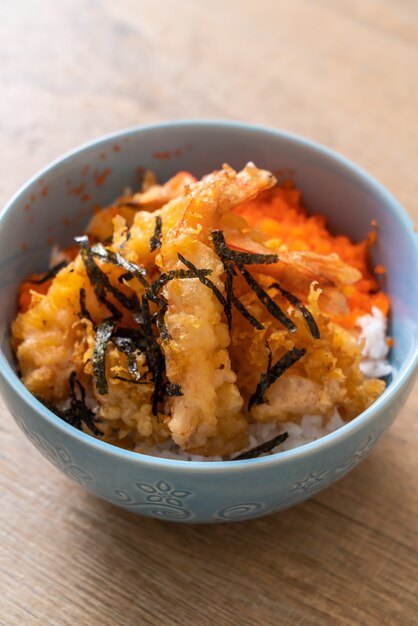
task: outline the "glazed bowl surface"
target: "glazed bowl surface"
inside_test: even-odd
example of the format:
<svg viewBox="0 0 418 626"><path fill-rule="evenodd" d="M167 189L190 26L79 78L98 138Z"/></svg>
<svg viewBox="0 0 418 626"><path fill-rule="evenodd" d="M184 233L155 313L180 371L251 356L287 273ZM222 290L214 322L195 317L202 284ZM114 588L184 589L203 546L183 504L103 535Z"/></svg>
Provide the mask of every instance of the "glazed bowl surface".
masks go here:
<svg viewBox="0 0 418 626"><path fill-rule="evenodd" d="M417 372L418 356L418 245L412 222L405 211L388 191L368 174L343 157L311 141L276 130L238 123L215 121L182 121L129 129L90 142L57 160L31 179L10 201L0 217L0 340L0 389L11 413L26 436L51 463L91 492L113 503L146 516L182 522L218 522L244 520L275 512L296 504L319 492L347 473L365 457L392 423L410 392ZM390 334L395 338L390 360L396 372L382 396L364 413L332 434L299 448L262 458L232 462L195 462L155 458L119 449L72 428L44 407L20 382L9 346L9 327L15 313L18 284L29 274L43 271L47 265L52 242L68 247L75 235L80 234L95 206L108 204L127 187L136 188L144 170L151 168L162 182L180 170L187 170L199 177L227 162L235 168L242 168L249 160L276 173L279 177L292 178L302 191L304 203L311 212L324 213L333 232L347 235L354 240L364 239L369 232L371 220L378 220L379 239L373 250L372 264L383 263L387 270L384 287L390 294L392 305Z"/></svg>

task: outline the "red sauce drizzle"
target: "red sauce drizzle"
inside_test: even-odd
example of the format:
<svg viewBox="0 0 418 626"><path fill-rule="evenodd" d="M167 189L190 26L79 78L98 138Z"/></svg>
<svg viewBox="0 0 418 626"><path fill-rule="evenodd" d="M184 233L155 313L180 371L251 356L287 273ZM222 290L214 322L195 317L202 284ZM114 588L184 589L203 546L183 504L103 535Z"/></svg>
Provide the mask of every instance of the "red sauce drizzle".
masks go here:
<svg viewBox="0 0 418 626"><path fill-rule="evenodd" d="M108 168L101 173L100 173L96 171L95 174L95 181L98 186L99 186L103 185L105 181L109 174L110 174L111 170L112 169Z"/></svg>
<svg viewBox="0 0 418 626"><path fill-rule="evenodd" d="M155 159L164 160L169 160L171 157L171 153L168 151L158 151L153 154L153 155Z"/></svg>
<svg viewBox="0 0 418 626"><path fill-rule="evenodd" d="M79 186L68 191L68 194L71 195L79 195L83 193L85 189L85 183L81 183Z"/></svg>

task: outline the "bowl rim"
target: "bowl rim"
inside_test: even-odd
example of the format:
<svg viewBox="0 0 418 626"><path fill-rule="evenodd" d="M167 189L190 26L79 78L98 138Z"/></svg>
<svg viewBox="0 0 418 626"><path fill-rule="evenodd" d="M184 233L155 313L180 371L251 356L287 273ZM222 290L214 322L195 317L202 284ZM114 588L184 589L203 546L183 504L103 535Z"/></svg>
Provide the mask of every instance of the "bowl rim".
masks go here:
<svg viewBox="0 0 418 626"><path fill-rule="evenodd" d="M96 438L69 425L44 406L38 399L29 392L9 363L1 349L0 353L0 374L10 389L45 421L77 441L82 445L136 464L174 471L193 471L201 473L212 473L241 471L282 464L315 454L340 442L360 430L379 413L385 410L412 380L418 369L418 341L416 347L401 366L396 378L382 394L371 406L350 422L316 440L293 449L263 457L234 461L195 461L157 457L123 449ZM252 132L276 137L294 144L320 156L348 171L358 182L362 182L375 196L380 196L387 204L402 226L404 233L412 242L418 259L418 238L413 226L412 220L400 203L380 182L362 168L343 155L311 139L279 129L246 122L212 119L179 119L179 120L132 126L96 138L82 144L58 157L45 166L24 183L6 204L0 216L0 229L3 227L16 202L36 181L45 176L80 154L115 140L119 140L132 135L175 128L200 128L217 126L221 128Z"/></svg>

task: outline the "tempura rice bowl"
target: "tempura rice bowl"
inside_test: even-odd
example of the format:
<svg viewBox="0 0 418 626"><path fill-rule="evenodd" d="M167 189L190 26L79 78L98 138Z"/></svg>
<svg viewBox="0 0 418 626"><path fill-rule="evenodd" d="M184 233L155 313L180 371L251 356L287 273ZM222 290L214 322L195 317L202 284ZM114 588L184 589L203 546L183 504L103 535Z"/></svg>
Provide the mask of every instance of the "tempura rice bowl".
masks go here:
<svg viewBox="0 0 418 626"><path fill-rule="evenodd" d="M3 282L1 286L3 307L1 313L2 345L0 385L8 407L25 434L52 463L95 494L112 502L148 516L182 521L201 522L246 519L281 510L317 493L346 473L362 460L389 426L405 401L413 382L417 364L416 280L417 256L416 234L406 213L386 190L362 171L338 155L302 139L272 130L226 122L181 122L129 130L98 140L67 155L36 176L12 200L1 217L0 244ZM391 297L392 311L390 333L395 339L390 361L394 370L393 379L379 399L359 417L317 440L268 457L234 462L199 462L152 457L116 448L73 429L40 404L24 387L16 375L8 344L8 328L14 315L17 286L26 275L44 269L48 261L47 241L51 236L62 246L69 246L73 236L80 233L94 204L106 205L125 187L135 187L139 168L153 169L162 182L179 170L189 170L199 177L227 162L238 169L251 160L268 169L289 171L302 191L306 205L311 211L325 214L333 230L356 240L366 238L372 218L380 225L378 242L373 251L373 263L384 263L387 269L385 288ZM304 425L315 437L318 424L309 420ZM83 186L83 194L69 194L69 179L73 189ZM33 195L35 199L29 210L25 208Z"/></svg>

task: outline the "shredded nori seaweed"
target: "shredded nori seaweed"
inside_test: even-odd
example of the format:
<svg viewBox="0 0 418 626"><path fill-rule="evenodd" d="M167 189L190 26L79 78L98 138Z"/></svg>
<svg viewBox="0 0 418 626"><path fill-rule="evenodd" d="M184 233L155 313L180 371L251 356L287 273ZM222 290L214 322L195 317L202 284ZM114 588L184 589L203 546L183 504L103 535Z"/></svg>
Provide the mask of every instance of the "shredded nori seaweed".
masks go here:
<svg viewBox="0 0 418 626"><path fill-rule="evenodd" d="M234 304L238 310L255 328L260 329L265 328L245 308L235 295L233 289L233 281L235 273L234 264L261 302L273 316L291 332L295 332L297 328L293 322L270 297L244 266L254 264L269 264L277 262L280 258L275 254L261 254L249 252L241 252L233 250L227 244L222 230L214 230L211 235L215 250L223 262L226 275L225 287L226 291L226 303L225 310L230 330L232 321L231 305ZM270 286L277 288L287 300L301 312L311 331L313 337L318 339L320 336L319 329L312 315L297 297L282 288L277 282Z"/></svg>
<svg viewBox="0 0 418 626"><path fill-rule="evenodd" d="M152 320L149 305L148 295L143 295L142 300L143 323L145 344L145 350L148 367L151 373L154 385L154 389L152 401L152 409L153 415L158 415L158 403L162 400L163 392L162 394L163 377L165 370L165 363L164 356L158 343L154 335L152 327Z"/></svg>
<svg viewBox="0 0 418 626"><path fill-rule="evenodd" d="M137 362L137 356L138 348L132 339L128 337L114 337L113 342L118 351L126 355L127 359L128 369L129 373L137 380L141 379L138 371Z"/></svg>
<svg viewBox="0 0 418 626"><path fill-rule="evenodd" d="M258 330L262 330L265 328L263 324L256 319L237 297L231 289L231 300L236 308L240 313L254 328Z"/></svg>
<svg viewBox="0 0 418 626"><path fill-rule="evenodd" d="M287 291L280 286L279 283L275 282L268 287L278 289L285 299L286 299L301 312L311 332L312 336L316 339L320 339L320 333L319 328L313 316L309 310L302 303L295 295Z"/></svg>
<svg viewBox="0 0 418 626"><path fill-rule="evenodd" d="M157 413L157 403L161 401L164 396L170 397L179 396L183 395L180 384L175 383L171 383L168 381L165 383L160 383L158 388L154 390L153 410L153 414L156 415ZM131 379L120 375L116 375L112 377L118 380L132 384L142 384L147 385L151 384L156 387L154 380L144 379L140 379L136 377ZM160 375L160 372L157 370L156 375L157 379Z"/></svg>
<svg viewBox="0 0 418 626"><path fill-rule="evenodd" d="M249 450L244 452L233 458L229 461L233 461L242 460L256 458L271 451L277 446L284 442L289 436L287 432L285 432L278 435L272 439L257 446Z"/></svg>
<svg viewBox="0 0 418 626"><path fill-rule="evenodd" d="M163 385L163 393L169 397L179 396L183 396L183 391L182 393L181 385L177 383L172 383L168 382Z"/></svg>
<svg viewBox="0 0 418 626"><path fill-rule="evenodd" d="M69 379L71 400L70 408L63 412L72 416L73 423L79 420L80 424L77 428L81 429L81 423L83 423L96 435L103 435L104 433L97 427L96 423L97 419L95 414L86 404L86 394L83 386L76 376L76 372L72 372ZM80 396L79 398L77 397L76 386L77 386Z"/></svg>
<svg viewBox="0 0 418 626"><path fill-rule="evenodd" d="M239 312L256 330L264 330L264 325L255 318L239 299L234 292L233 284L235 275L237 275L234 267L234 263L242 262L255 263L272 263L277 261L277 255L254 255L251 253L238 253L227 246L224 237L223 231L219 230L215 230L211 232L215 250L223 264L226 275L225 286L226 298L224 298L224 309L228 324L228 329L231 330L232 324L232 305L234 305Z"/></svg>
<svg viewBox="0 0 418 626"><path fill-rule="evenodd" d="M227 319L228 326L228 330L231 331L232 325L232 306L234 297L233 290L233 281L236 274L232 264L223 260L223 264L226 275L225 285L226 301L225 308L225 312Z"/></svg>
<svg viewBox="0 0 418 626"><path fill-rule="evenodd" d="M108 392L108 385L106 375L106 368L105 359L107 347L113 333L117 321L113 318L107 318L97 328L94 348L92 357L93 375L97 392L100 395L106 395Z"/></svg>
<svg viewBox="0 0 418 626"><path fill-rule="evenodd" d="M116 379L125 382L133 384L138 384L142 385L147 384L152 384L152 381L139 379L131 379L118 375L116 375L111 378Z"/></svg>
<svg viewBox="0 0 418 626"><path fill-rule="evenodd" d="M162 219L161 215L157 215L155 219L155 228L154 233L150 240L150 248L151 252L152 252L158 248L160 248L162 243Z"/></svg>
<svg viewBox="0 0 418 626"><path fill-rule="evenodd" d="M238 252L226 246L223 231L212 231L215 249L223 263L226 275L225 287L226 297L208 277L212 270L198 268L181 254L177 256L187 269L171 270L159 276L153 283L149 283L144 268L129 261L120 254L106 248L101 243L91 247L86 236L77 238L87 273L97 298L108 307L113 315L102 322L97 329L93 358L93 373L97 391L102 395L108 393L105 365L105 358L107 346L112 337L117 349L126 354L128 361L128 371L134 378L114 377L132 383L152 383L154 387L152 399L152 413L158 415L158 405L165 396L182 395L180 385L163 382L165 374L165 358L153 330L154 323L163 342L170 339L164 319L168 304L159 291L172 279L196 278L212 291L225 310L229 328L231 327L233 305L258 331L264 329L264 325L251 314L234 293L233 284L237 269L262 303L273 316L292 332L297 329L294 324L245 268L244 264L268 264L277 262L278 256L274 254L259 254ZM267 372L262 375L256 390L249 400L249 410L254 403L262 403L265 390L306 352L295 348L272 366L270 352ZM140 300L135 293L131 298L112 285L108 277L94 261L94 255L106 263L112 263L126 271L118 278L121 283L137 278L146 291ZM138 325L137 329L115 327L122 314L107 298L107 293L111 293L131 314ZM314 334L316 322L310 319L305 308L295 296L275 285L292 305L299 307ZM144 352L151 380L140 380L136 359L136 351ZM157 218L155 234L151 241L154 250L161 245L161 219ZM91 319L85 306L85 291L80 289L80 314ZM150 302L157 306L157 311L151 315Z"/></svg>
<svg viewBox="0 0 418 626"><path fill-rule="evenodd" d="M69 261L65 260L54 266L40 278L31 280L29 281L33 284L41 284L55 277L58 273L58 272L69 264Z"/></svg>
<svg viewBox="0 0 418 626"><path fill-rule="evenodd" d="M149 287L147 291L148 298L152 301L158 304L159 302L158 294L165 285L172 280L177 279L182 279L199 278L194 271L190 270L179 269L177 270L171 270L160 275ZM201 269L203 270L197 270L203 278L204 277L209 275L213 272L210 270Z"/></svg>
<svg viewBox="0 0 418 626"><path fill-rule="evenodd" d="M259 300L265 307L269 313L291 332L295 332L297 328L293 322L259 284L255 279L246 269L243 265L237 265L237 267L244 279L253 291Z"/></svg>
<svg viewBox="0 0 418 626"><path fill-rule="evenodd" d="M137 278L140 283L146 288L150 285L146 279L146 271L143 267L129 261L118 253L106 248L101 244L96 244L91 248L92 254L99 257L103 262L113 264L124 269L125 273L119 279L120 283L123 280Z"/></svg>
<svg viewBox="0 0 418 626"><path fill-rule="evenodd" d="M258 330L265 328L245 307L233 292L233 277L236 273L231 261L222 259L227 272L227 294L226 299L217 286L207 276L211 274L211 270L198 268L181 254L177 256L187 269L172 270L163 274L150 284L147 279L145 269L127 260L120 254L106 248L100 243L90 247L87 236L75 239L80 246L83 262L97 298L108 307L113 315L100 324L96 332L96 339L93 355L93 373L97 391L101 395L108 394L108 386L106 378L105 357L108 343L113 337L116 348L127 355L128 363L128 370L134 379L125 379L130 382L139 382L140 378L137 368L135 352L139 350L145 353L147 367L154 385L152 401L152 410L154 415L158 415L158 405L163 399L164 395L170 396L183 394L179 386L163 382L165 371L165 360L160 346L153 332L154 323L163 342L170 339L164 318L168 306L166 300L159 292L170 280L179 279L196 278L213 292L225 310L230 328L231 322L231 304ZM140 301L135 294L130 298L111 284L109 278L94 261L94 255L106 263L112 263L126 271L118 278L121 283L137 278L146 290ZM123 315L107 298L107 293L111 293L126 309L130 311L139 328L135 329L116 328L116 323ZM88 312L85 306L85 291L80 289L80 313L87 317ZM273 262L273 255L258 255L255 262ZM150 301L157 306L157 312L151 315ZM161 229L161 224L156 224L156 231ZM222 240L224 234L219 231Z"/></svg>
<svg viewBox="0 0 418 626"><path fill-rule="evenodd" d="M249 411L254 404L262 404L264 401L264 395L267 390L281 375L301 358L305 355L306 351L305 349L296 347L287 352L283 357L278 360L275 364L271 365L271 359L269 358L269 366L266 372L261 374L260 380L255 391L250 398L248 404L248 409Z"/></svg>
<svg viewBox="0 0 418 626"><path fill-rule="evenodd" d="M168 341L170 337L165 321L164 317L166 312L168 308L168 304L165 300L161 307L158 311L156 315L156 323L158 331L163 342Z"/></svg>
<svg viewBox="0 0 418 626"><path fill-rule="evenodd" d="M205 286L211 289L214 294L222 306L225 307L226 305L226 301L223 295L217 286L211 280L207 278L208 273L211 273L211 270L198 269L193 263L185 258L182 254L178 253L178 257L181 262L193 273L194 277L198 278L201 283Z"/></svg>
<svg viewBox="0 0 418 626"><path fill-rule="evenodd" d="M84 423L91 431L94 435L98 436L104 434L97 426L98 419L93 410L88 407L86 403L86 394L83 386L76 376L76 372L72 372L69 378L70 396L70 407L67 409L61 409L42 397L38 397L39 401L50 410L70 425L81 431ZM78 388L79 396L78 398L76 387Z"/></svg>
<svg viewBox="0 0 418 626"><path fill-rule="evenodd" d="M113 337L128 338L134 340L135 344L139 349L144 348L145 345L144 341L144 333L142 329L138 327L139 328L127 328L120 326L114 330Z"/></svg>
<svg viewBox="0 0 418 626"><path fill-rule="evenodd" d="M118 277L118 280L122 285L125 281L128 282L131 280L133 280L134 276L129 272L125 272Z"/></svg>
<svg viewBox="0 0 418 626"><path fill-rule="evenodd" d="M265 344L268 354L268 358L267 371L269 371L271 369L272 365L272 360L273 354L270 346L267 339L265 339Z"/></svg>
<svg viewBox="0 0 418 626"><path fill-rule="evenodd" d="M94 260L87 236L80 237L76 237L75 240L80 246L80 251L85 268L91 284L95 293L97 299L107 307L115 319L121 319L122 314L116 306L106 298L107 292L114 289L109 280L106 274L103 273Z"/></svg>
<svg viewBox="0 0 418 626"><path fill-rule="evenodd" d="M92 317L91 316L86 306L86 292L84 288L80 288L79 295L80 312L79 313L80 318L82 319L84 318L89 320L93 323Z"/></svg>
<svg viewBox="0 0 418 626"><path fill-rule="evenodd" d="M231 261L238 265L245 265L254 264L263 265L276 263L279 259L278 254L267 254L248 252L243 252L237 251L231 248L226 244L223 231L221 230L213 230L211 234L215 250L220 258L223 260Z"/></svg>
<svg viewBox="0 0 418 626"><path fill-rule="evenodd" d="M251 314L237 297L233 290L233 277L235 273L232 264L227 263L229 268L226 270L227 280L225 283L227 298L225 298L217 286L210 279L206 278L205 273L206 270L198 269L194 264L178 252L178 258L186 267L192 271L202 284L211 289L214 294L220 303L224 308L228 323L229 330L231 327L232 320L231 305L232 303L248 322L249 321L258 331L264 329L264 326ZM227 284L228 278L232 284Z"/></svg>
<svg viewBox="0 0 418 626"><path fill-rule="evenodd" d="M120 246L120 250L123 250L128 242L131 238L131 230L129 229L127 229L126 237L124 241Z"/></svg>

